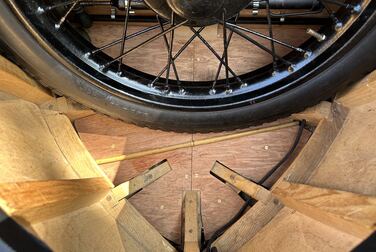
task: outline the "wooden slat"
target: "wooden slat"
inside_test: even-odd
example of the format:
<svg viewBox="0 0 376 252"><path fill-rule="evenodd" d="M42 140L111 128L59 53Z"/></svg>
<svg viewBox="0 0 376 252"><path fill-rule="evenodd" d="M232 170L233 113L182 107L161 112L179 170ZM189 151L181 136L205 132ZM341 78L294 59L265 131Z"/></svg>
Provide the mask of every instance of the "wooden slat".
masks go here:
<svg viewBox="0 0 376 252"><path fill-rule="evenodd" d="M216 162L211 170L211 174L231 185L255 199L262 202L266 203L270 200L272 196L270 191L259 185L251 181L237 173L229 168L218 162Z"/></svg>
<svg viewBox="0 0 376 252"><path fill-rule="evenodd" d="M183 209L183 232L182 232L184 236L182 240L184 241L184 252L199 252L201 243L201 231L202 227L201 214L200 191L186 191L185 193Z"/></svg>
<svg viewBox="0 0 376 252"><path fill-rule="evenodd" d="M111 192L115 202L117 202L127 197L131 196L143 188L149 185L164 175L171 171L171 168L167 160L165 160L160 163L152 167L144 172L138 176L134 178L115 187Z"/></svg>
<svg viewBox="0 0 376 252"><path fill-rule="evenodd" d="M89 179L63 180L35 181L27 182L4 183L0 184L0 195L1 199L0 204L1 208L9 215L18 219L23 222L30 223L34 223L61 215L89 205L98 201L106 195L110 189L108 184L104 178L91 178Z"/></svg>
<svg viewBox="0 0 376 252"><path fill-rule="evenodd" d="M309 108L300 113L292 114L291 117L296 120L306 120L308 124L313 125L318 125L320 121L324 119L329 120L331 120L332 114L332 103L325 101L323 101L317 105Z"/></svg>
<svg viewBox="0 0 376 252"><path fill-rule="evenodd" d="M0 55L0 91L4 92L39 105L53 99L49 91L48 91L37 83L26 74L18 67Z"/></svg>
<svg viewBox="0 0 376 252"><path fill-rule="evenodd" d="M332 119L330 120L325 119L321 120L311 137L308 143L307 143L294 161L273 187L275 187L282 181L283 181L286 177L288 181L298 183L304 183L308 181L322 160L325 156L331 145L342 127L346 117L347 112L343 110L340 106L334 106L333 111Z"/></svg>
<svg viewBox="0 0 376 252"><path fill-rule="evenodd" d="M298 212L287 207L284 207L269 223L238 251L239 252L261 251L262 252L318 252L320 251L331 252L353 251L351 250L362 241L358 238L323 224Z"/></svg>
<svg viewBox="0 0 376 252"><path fill-rule="evenodd" d="M81 178L100 177L104 177L107 181L109 185L113 186L112 182L108 178L104 173L98 166L79 138L70 121L66 116L53 111L49 111L43 110L45 120L52 135L62 154L66 159L71 166L75 173Z"/></svg>
<svg viewBox="0 0 376 252"><path fill-rule="evenodd" d="M271 200L265 204L260 201L255 204L252 208L245 213L241 219L240 219L233 225L221 236L213 243L212 248L216 247L218 251L235 251L239 249L249 240L253 237L266 225L270 222L273 218L284 206L277 200Z"/></svg>
<svg viewBox="0 0 376 252"><path fill-rule="evenodd" d="M348 108L353 108L372 102L376 100L376 71L374 71L368 75L361 81L358 84L354 85L338 95L336 99L336 102Z"/></svg>
<svg viewBox="0 0 376 252"><path fill-rule="evenodd" d="M49 130L49 129L40 110L35 104L21 100L16 100L12 101L4 101L0 102L0 145L1 149L0 154L0 182L15 182L37 180L75 179L79 178L65 158L62 154Z"/></svg>
<svg viewBox="0 0 376 252"><path fill-rule="evenodd" d="M116 220L116 221L124 247L125 251L162 251L171 252L176 250L136 209L132 205L127 199L121 200L118 205L113 206L111 200L107 197L102 201L102 205L109 216Z"/></svg>
<svg viewBox="0 0 376 252"><path fill-rule="evenodd" d="M336 190L315 187L307 185L286 182L282 182L273 190L273 194L279 198L285 205L302 213L316 220L345 232L356 236L360 238L365 238L376 230L376 197L367 196Z"/></svg>
<svg viewBox="0 0 376 252"><path fill-rule="evenodd" d="M56 111L64 114L72 121L92 115L96 114L95 113L94 111L82 105L64 97L59 97L55 99L54 99L42 104L40 107L43 109Z"/></svg>

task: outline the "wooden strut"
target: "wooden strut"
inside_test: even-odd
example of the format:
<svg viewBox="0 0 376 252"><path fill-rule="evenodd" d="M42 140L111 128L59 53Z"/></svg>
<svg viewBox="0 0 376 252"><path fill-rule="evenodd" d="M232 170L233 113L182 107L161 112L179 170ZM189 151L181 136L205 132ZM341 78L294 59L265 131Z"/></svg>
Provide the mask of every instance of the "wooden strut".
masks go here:
<svg viewBox="0 0 376 252"><path fill-rule="evenodd" d="M113 199L113 205L115 205L121 200L125 198L129 198L141 190L145 187L151 184L172 170L167 160L164 160L159 163L153 166L141 174L133 178L132 179L121 184L112 189L109 196Z"/></svg>
<svg viewBox="0 0 376 252"><path fill-rule="evenodd" d="M201 240L202 221L201 212L201 199L199 191L187 191L185 192L182 219L182 229L183 227L182 234L182 240L184 243L184 252L200 252Z"/></svg>
<svg viewBox="0 0 376 252"><path fill-rule="evenodd" d="M125 155L121 155L113 157L101 159L96 160L97 164L99 165L111 163L138 158L155 154L159 154L179 149L210 144L238 138L258 134L296 126L300 123L297 121L287 123L269 127L254 129L248 131L231 134L226 135L222 136L208 138L200 140L194 140L187 142L179 144L169 146L162 148L152 149L144 151L129 154Z"/></svg>

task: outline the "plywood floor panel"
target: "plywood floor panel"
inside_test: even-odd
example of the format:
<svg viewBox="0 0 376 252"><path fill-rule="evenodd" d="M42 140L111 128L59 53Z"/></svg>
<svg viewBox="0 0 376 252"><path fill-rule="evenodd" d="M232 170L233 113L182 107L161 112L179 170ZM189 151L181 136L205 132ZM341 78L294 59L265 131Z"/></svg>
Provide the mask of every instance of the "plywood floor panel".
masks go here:
<svg viewBox="0 0 376 252"><path fill-rule="evenodd" d="M132 178L146 170L163 159L167 159L172 167L172 171L132 197L130 200L149 222L153 224L164 236L176 242L180 242L180 226L182 195L184 190L201 190L203 218L206 236L212 235L214 231L227 222L239 209L243 203L239 196L231 189L212 176L208 173L217 159L242 174L257 181L284 156L292 144L296 135L297 127L293 127L272 132L191 148L187 148L130 160L100 166L115 184L119 184ZM101 115L94 115L78 120L75 124L83 142L95 158L101 158L140 151L185 142L194 139L201 139L230 133L226 132L206 134L180 134L138 127ZM300 147L304 145L310 134L305 132Z"/></svg>

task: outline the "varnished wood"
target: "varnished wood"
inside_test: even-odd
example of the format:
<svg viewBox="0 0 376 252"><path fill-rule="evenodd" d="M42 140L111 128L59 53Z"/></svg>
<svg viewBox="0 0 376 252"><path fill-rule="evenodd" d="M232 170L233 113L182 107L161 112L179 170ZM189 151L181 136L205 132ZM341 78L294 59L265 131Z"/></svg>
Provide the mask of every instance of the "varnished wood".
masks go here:
<svg viewBox="0 0 376 252"><path fill-rule="evenodd" d="M44 103L53 99L53 97L49 91L43 87L30 77L17 66L2 56L0 56L0 91L10 94L17 97L34 103L39 105Z"/></svg>
<svg viewBox="0 0 376 252"><path fill-rule="evenodd" d="M165 160L149 169L144 172L136 177L117 186L111 190L112 196L116 202L120 201L120 200L133 195L134 194L157 180L172 170L167 160Z"/></svg>
<svg viewBox="0 0 376 252"><path fill-rule="evenodd" d="M342 92L337 95L337 102L342 105L349 108L354 108L358 106L363 105L375 101L376 97L376 71L373 72L364 77L360 82L354 85Z"/></svg>
<svg viewBox="0 0 376 252"><path fill-rule="evenodd" d="M89 109L82 105L66 98L64 97L59 97L52 100L46 102L40 105L42 106L39 106L43 109L56 111L64 114L72 121L89 116L95 114L94 110Z"/></svg>
<svg viewBox="0 0 376 252"><path fill-rule="evenodd" d="M192 139L191 141L187 142L156 149L148 150L136 153L125 155L121 155L113 157L105 158L96 160L97 164L106 164L121 161L144 157L150 155L162 153L180 149L185 148L210 144L238 138L268 132L291 127L298 125L298 122L289 122L287 123L273 126L262 128L253 129L246 131L230 134L213 137L204 139L196 140Z"/></svg>
<svg viewBox="0 0 376 252"><path fill-rule="evenodd" d="M268 224L246 243L243 247L238 250L242 252L256 251L273 252L277 251L282 252L287 252L296 251L313 252L322 251L333 252L350 251L361 242L361 239L342 232L329 226L325 225L298 212L289 208L284 207Z"/></svg>
<svg viewBox="0 0 376 252"><path fill-rule="evenodd" d="M300 113L296 113L291 115L292 118L296 120L306 120L308 124L316 126L324 119L328 120L332 120L331 115L332 117L332 103L325 101L324 101L320 103L319 104L307 109Z"/></svg>
<svg viewBox="0 0 376 252"><path fill-rule="evenodd" d="M215 247L219 251L235 251L243 246L246 242L257 234L263 227L269 223L278 212L282 209L283 205L277 200L271 200L265 204L260 201L255 204L250 210L244 214L242 218L233 225L221 236L212 244L212 248Z"/></svg>
<svg viewBox="0 0 376 252"><path fill-rule="evenodd" d="M51 134L54 138L55 142L62 154L70 165L76 174L81 178L100 177L104 177L110 186L113 187L112 183L104 173L98 166L79 138L69 119L64 115L57 112L43 110L45 121Z"/></svg>
<svg viewBox="0 0 376 252"><path fill-rule="evenodd" d="M111 189L104 178L92 178L88 179L64 180L35 181L29 182L0 183L0 206L8 215L15 218L24 223L33 223L42 221L51 218L59 216L90 205L97 202L107 194Z"/></svg>
<svg viewBox="0 0 376 252"><path fill-rule="evenodd" d="M332 115L330 116L331 120L325 119L321 120L317 126L310 139L310 142L302 150L299 155L294 161L282 177L277 181L275 187L281 181L286 178L288 181L298 183L303 183L307 182L314 172L327 153L330 147L343 126L345 119L347 115L347 112L342 110L339 106L334 106L332 109Z"/></svg>
<svg viewBox="0 0 376 252"><path fill-rule="evenodd" d="M251 181L218 162L216 162L211 170L211 174L217 177L226 182L255 199L264 203L266 203L271 200L272 195L271 195L270 191L252 181Z"/></svg>
<svg viewBox="0 0 376 252"><path fill-rule="evenodd" d="M132 204L166 237L180 244L182 195L184 190L201 190L201 194L203 221L206 237L210 237L213 233L235 215L242 205L244 201L229 187L210 175L210 170L216 160L226 164L238 173L251 179L257 181L267 173L269 169L275 165L291 146L295 138L298 126L282 129L273 132L267 132L240 138L158 154L100 166L117 185L129 180L145 171L151 166L163 159L168 159L173 170L129 199ZM120 153L125 154L163 147L167 145L183 143L192 139L197 140L226 135L228 132L204 134L182 134L142 128L100 115L97 115L81 119L75 122L82 140L95 158L99 158ZM296 153L303 147L310 135L309 131L305 131ZM269 127L288 122L287 119L248 129ZM276 179L294 158L295 154L276 173ZM272 183L274 178L267 182ZM165 196L160 198L160 194Z"/></svg>
<svg viewBox="0 0 376 252"><path fill-rule="evenodd" d="M373 197L336 190L315 187L307 185L286 182L282 182L273 190L273 194L277 196L285 205L306 215L318 221L360 238L365 239L376 230L376 197Z"/></svg>
<svg viewBox="0 0 376 252"><path fill-rule="evenodd" d="M182 230L184 245L184 252L200 252L201 242L201 232L202 228L201 213L201 208L200 191L186 191L184 196L183 213L183 232Z"/></svg>
<svg viewBox="0 0 376 252"><path fill-rule="evenodd" d="M1 148L0 155L0 175L1 182L18 182L36 180L45 180L74 179L79 178L60 150L53 137L42 113L37 106L29 102L18 100L12 101L4 101L0 102L0 144ZM90 176L94 178L99 176Z"/></svg>

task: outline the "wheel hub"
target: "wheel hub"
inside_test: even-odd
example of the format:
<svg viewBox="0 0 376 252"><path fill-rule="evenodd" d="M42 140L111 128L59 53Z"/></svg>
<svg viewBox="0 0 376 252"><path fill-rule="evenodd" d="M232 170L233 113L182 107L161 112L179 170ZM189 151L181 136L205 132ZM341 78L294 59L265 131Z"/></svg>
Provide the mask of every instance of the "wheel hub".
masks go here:
<svg viewBox="0 0 376 252"><path fill-rule="evenodd" d="M163 17L167 19L171 18L172 13L176 14L181 18L179 19L190 20L189 25L194 26L205 26L218 23L219 21L223 19L223 13L225 13L225 18L228 19L237 14L249 4L250 0L144 0L147 5L157 13Z"/></svg>

